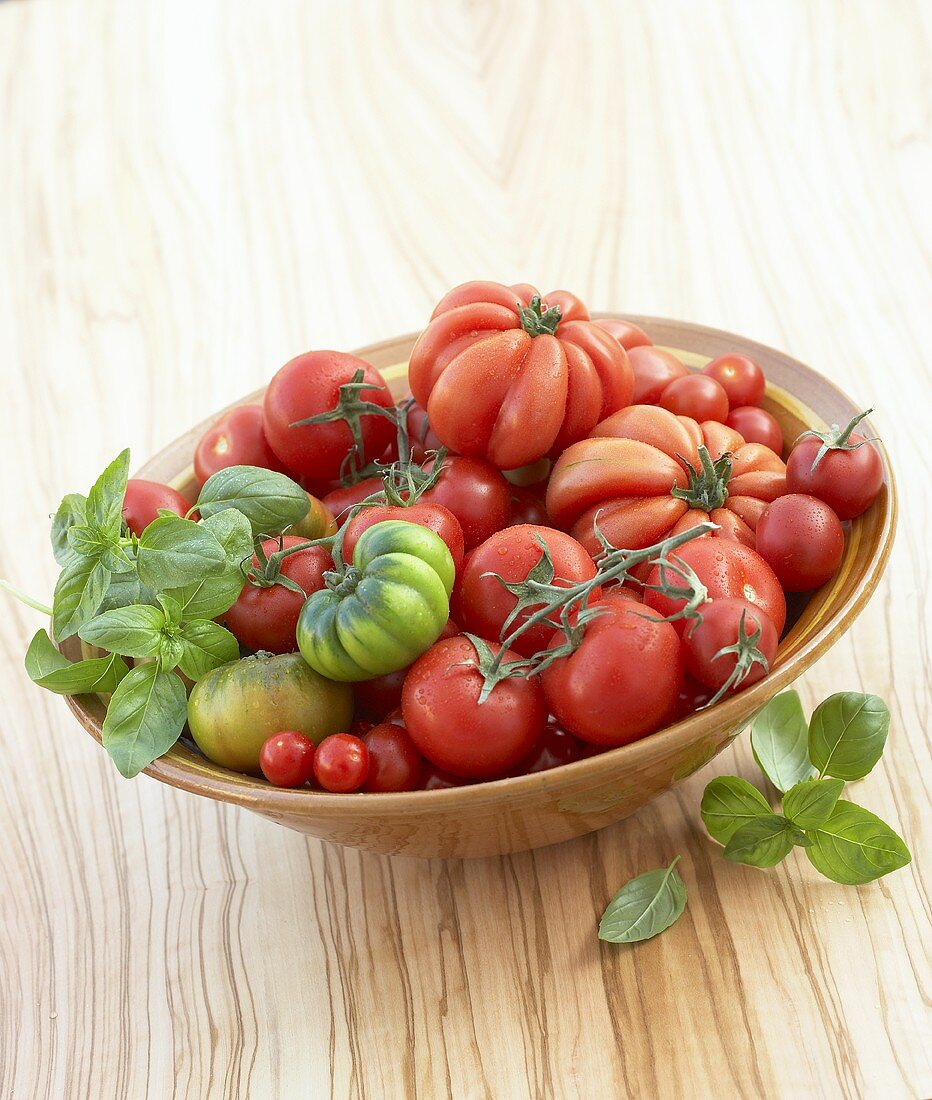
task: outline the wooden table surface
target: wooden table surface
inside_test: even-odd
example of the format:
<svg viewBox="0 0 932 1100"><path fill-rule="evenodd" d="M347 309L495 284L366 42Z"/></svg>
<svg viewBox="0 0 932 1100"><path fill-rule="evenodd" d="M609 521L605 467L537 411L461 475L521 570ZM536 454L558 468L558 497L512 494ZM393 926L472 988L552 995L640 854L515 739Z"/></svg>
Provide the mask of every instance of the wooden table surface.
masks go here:
<svg viewBox="0 0 932 1100"><path fill-rule="evenodd" d="M54 582L46 518L65 491L84 490L103 463L129 442L137 463L204 415L260 384L291 355L313 347L348 348L419 327L446 288L473 276L574 288L593 307L684 318L739 332L781 348L819 369L876 412L902 487L902 527L884 583L852 631L800 684L807 706L836 689L869 689L888 700L894 721L885 760L852 794L902 831L916 857L909 868L858 890L822 881L798 851L771 873L725 863L697 818L703 785L715 774L755 775L746 738L632 819L586 839L533 853L469 863L398 861L335 849L239 811L119 774L56 698L31 687L21 666L24 647L41 616L4 601L0 687L0 1096L7 1097L310 1097L929 1096L932 1091L928 894L930 655L929 369L932 233L928 3L521 3L83 2L0 3L0 463L6 472L0 573L41 597ZM678 851L690 898L685 918L660 938L633 948L599 944L595 925L608 898L631 875L667 862Z"/></svg>

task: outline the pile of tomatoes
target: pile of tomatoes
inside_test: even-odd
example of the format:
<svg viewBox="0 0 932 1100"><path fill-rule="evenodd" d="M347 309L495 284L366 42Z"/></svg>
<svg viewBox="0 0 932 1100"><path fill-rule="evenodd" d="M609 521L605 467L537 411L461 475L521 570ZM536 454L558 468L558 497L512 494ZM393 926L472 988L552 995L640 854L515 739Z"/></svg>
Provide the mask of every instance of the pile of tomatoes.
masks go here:
<svg viewBox="0 0 932 1100"><path fill-rule="evenodd" d="M563 290L543 297L531 286L474 282L455 288L440 301L410 356L410 397L396 405L379 371L351 354L315 351L290 360L271 380L262 403L226 413L198 443L194 471L201 482L228 465L259 466L287 473L309 493L310 511L299 527L258 544L241 596L222 619L247 652L300 653L320 675L353 686L353 724L316 744L300 730L280 730L262 746L258 765L272 783L344 792L428 790L544 770L633 741L765 676L787 619L786 592L808 592L829 580L843 558L844 524L866 510L882 488L880 454L851 425L801 437L786 457L780 425L762 406L766 381L759 365L742 354L718 357L696 374L632 323L592 320L580 299ZM186 515L190 504L165 485L130 480L124 515L131 530L140 531L162 508ZM621 551L631 552L631 567L610 575ZM549 598L553 613L527 623Z"/></svg>

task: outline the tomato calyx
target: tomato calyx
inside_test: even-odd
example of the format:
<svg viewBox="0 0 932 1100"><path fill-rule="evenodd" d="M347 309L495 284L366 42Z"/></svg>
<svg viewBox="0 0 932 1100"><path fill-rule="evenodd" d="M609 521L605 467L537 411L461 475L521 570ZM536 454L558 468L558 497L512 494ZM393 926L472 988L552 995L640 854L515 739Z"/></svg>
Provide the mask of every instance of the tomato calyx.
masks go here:
<svg viewBox="0 0 932 1100"><path fill-rule="evenodd" d="M342 569L328 571L323 574L323 579L328 590L342 598L350 595L355 591L363 576L362 572L354 566L350 565Z"/></svg>
<svg viewBox="0 0 932 1100"><path fill-rule="evenodd" d="M383 493L387 504L400 507L408 507L416 503L423 494L436 485L442 473L447 452L442 446L438 451L433 452L433 468L429 471L407 459L402 459L382 469Z"/></svg>
<svg viewBox="0 0 932 1100"><path fill-rule="evenodd" d="M758 645L762 637L763 632L759 622L755 631L748 635L746 628L746 611L742 611L738 628L738 636L736 642L717 651L713 657L713 661L734 653L736 660L735 667L717 692L699 709L704 710L713 705L734 688L738 687L750 673L755 664L762 665L765 673L769 671L769 661Z"/></svg>
<svg viewBox="0 0 932 1100"><path fill-rule="evenodd" d="M669 599L684 602L680 610L667 617L667 621L690 620L687 633L691 634L702 622L701 608L709 601L708 589L702 582L694 570L682 557L676 554L660 556L655 563L659 568L659 581L656 585L644 584L643 587L658 592ZM677 583L675 579L671 579L670 574L675 578L679 577L682 583Z"/></svg>
<svg viewBox="0 0 932 1100"><path fill-rule="evenodd" d="M547 307L543 305L539 295L535 295L531 300L529 306L522 306L519 310L520 325L529 336L534 337L545 334L554 335L562 318L562 310L560 306Z"/></svg>
<svg viewBox="0 0 932 1100"><path fill-rule="evenodd" d="M704 445L699 445L698 452L701 466L698 470L684 458L677 456L686 468L689 478L689 485L685 488L674 487L671 491L672 496L687 503L690 507L709 512L723 506L728 496L727 485L732 473L733 461L731 454L727 452L714 462L708 450Z"/></svg>
<svg viewBox="0 0 932 1100"><path fill-rule="evenodd" d="M810 470L810 474L814 472L825 456L831 451L851 451L855 450L876 439L862 439L855 443L850 443L850 438L856 427L868 416L873 412L874 408L870 408L854 416L844 427L834 424L824 432L820 432L814 429L810 429L801 433L794 442L794 447L802 440L806 438L815 438L820 440L821 444L814 458Z"/></svg>

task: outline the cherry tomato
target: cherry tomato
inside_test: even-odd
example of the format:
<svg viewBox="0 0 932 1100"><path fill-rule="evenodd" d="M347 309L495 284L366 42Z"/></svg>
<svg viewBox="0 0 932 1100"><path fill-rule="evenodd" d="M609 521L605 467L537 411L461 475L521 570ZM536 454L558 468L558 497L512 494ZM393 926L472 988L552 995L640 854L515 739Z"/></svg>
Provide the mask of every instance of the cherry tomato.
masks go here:
<svg viewBox="0 0 932 1100"><path fill-rule="evenodd" d="M342 525L347 520L349 511L368 497L378 492L384 487L381 478L374 477L365 479L352 486L335 488L326 493L322 499L322 503L334 517L338 525Z"/></svg>
<svg viewBox="0 0 932 1100"><path fill-rule="evenodd" d="M714 359L702 369L702 373L718 382L724 390L731 406L758 406L764 397L766 385L764 373L758 364L746 356L735 354L728 354Z"/></svg>
<svg viewBox="0 0 932 1100"><path fill-rule="evenodd" d="M360 400L387 408L394 406L391 395L378 370L353 355L332 351L315 351L298 356L283 366L268 384L263 403L265 435L273 452L292 474L315 484L340 477L354 439L346 421L341 419L318 424L300 424L296 422L336 409L340 398L340 387L351 382L356 371L363 370L363 380L373 387L359 391ZM388 418L377 414L367 414L359 417L364 453L355 457L359 468L381 456L395 436L395 427Z"/></svg>
<svg viewBox="0 0 932 1100"><path fill-rule="evenodd" d="M844 532L836 514L827 504L813 496L802 494L788 494L771 503L764 512L757 526L757 550L770 566L785 589L792 592L810 591L821 586L837 571L844 553Z"/></svg>
<svg viewBox="0 0 932 1100"><path fill-rule="evenodd" d="M207 431L198 443L194 457L195 476L201 484L219 470L236 465L247 465L282 471L283 466L268 444L264 432L262 407L258 405L246 405L231 409L217 420Z"/></svg>
<svg viewBox="0 0 932 1100"><path fill-rule="evenodd" d="M553 583L562 587L594 577L597 569L587 551L569 535L548 527L519 524L494 534L471 554L456 592L456 615L466 630L481 637L499 640L501 629L516 605L516 597L489 573L493 573L510 583L523 582L543 557L542 544L546 546L552 558L554 569ZM513 647L521 655L530 656L546 647L554 631L551 625L538 623L515 640ZM509 626L509 631L524 623L529 615L525 611Z"/></svg>
<svg viewBox="0 0 932 1100"><path fill-rule="evenodd" d="M491 779L503 776L526 756L542 736L547 715L540 686L535 679L511 678L500 681L481 705L479 699L483 684L475 648L466 637L457 637L437 643L414 663L405 682L402 700L403 715L409 735L425 757L439 767L463 778ZM506 660L518 659L517 653L507 652ZM502 647L489 642L493 655Z"/></svg>
<svg viewBox="0 0 932 1100"><path fill-rule="evenodd" d="M663 391L659 404L676 415L690 417L698 421L718 421L724 423L729 411L729 399L723 387L714 379L702 374L693 374L673 380Z"/></svg>
<svg viewBox="0 0 932 1100"><path fill-rule="evenodd" d="M183 496L170 486L160 483L143 479L128 479L122 511L123 518L131 532L139 537L150 523L157 518L160 509L167 510L184 517L190 510L191 506Z"/></svg>
<svg viewBox="0 0 932 1100"><path fill-rule="evenodd" d="M763 678L772 666L778 648L778 635L770 617L743 599L737 598L725 598L710 601L701 607L702 622L684 630L682 636L686 669L695 680L717 693L733 674L738 661L737 653L721 651L739 643L743 623L744 638L749 638L759 631L761 635L755 648L767 663L751 659L742 678L729 689L730 693L741 691Z"/></svg>
<svg viewBox="0 0 932 1100"><path fill-rule="evenodd" d="M652 340L640 327L631 322L615 318L599 318L595 323L600 327L616 338L623 348L628 352L637 347L652 346Z"/></svg>
<svg viewBox="0 0 932 1100"><path fill-rule="evenodd" d="M463 531L457 518L446 508L439 504L427 501L419 501L410 505L368 505L349 521L346 527L342 553L345 561L351 561L356 544L364 531L378 523L388 520L400 520L427 528L439 536L447 544L457 573L462 566L464 553Z"/></svg>
<svg viewBox="0 0 932 1100"><path fill-rule="evenodd" d="M662 393L672 381L689 376L689 370L680 360L670 353L660 348L639 346L631 349L629 357L634 376L634 386L631 405L645 404L654 405L659 404Z"/></svg>
<svg viewBox="0 0 932 1100"><path fill-rule="evenodd" d="M302 733L292 730L286 730L272 735L263 743L259 756L260 767L266 779L276 787L295 788L303 785L313 777L315 748L313 742Z"/></svg>
<svg viewBox="0 0 932 1100"><path fill-rule="evenodd" d="M366 783L370 766L369 751L365 742L357 737L347 733L337 733L327 737L318 745L314 758L313 770L317 782L324 790L336 793L348 793L358 790Z"/></svg>
<svg viewBox="0 0 932 1100"><path fill-rule="evenodd" d="M550 720L545 727L542 739L521 762L514 770L515 775L529 774L549 770L575 761L580 758L580 743L576 738L559 727L555 721Z"/></svg>
<svg viewBox="0 0 932 1100"><path fill-rule="evenodd" d="M369 770L363 789L367 792L411 791L419 787L424 759L403 726L389 722L376 726L365 735L365 742L369 755Z"/></svg>
<svg viewBox="0 0 932 1100"><path fill-rule="evenodd" d="M511 488L500 472L485 462L459 456L447 456L437 484L423 494L419 500L443 505L456 517L462 528L465 550L471 550L508 523L511 505ZM425 468L429 471L433 469L432 461Z"/></svg>
<svg viewBox="0 0 932 1100"><path fill-rule="evenodd" d="M294 591L279 583L257 585L250 582L245 585L236 602L223 614L225 624L245 647L251 650L283 653L296 651L296 625L307 596L325 588L324 573L334 568L332 556L324 547L316 546L297 551L281 560L280 575L298 585L301 591ZM262 547L268 559L279 550L279 539L263 540ZM283 536L283 549L301 545L305 540L295 536ZM259 570L260 563L257 554L252 561L253 569Z"/></svg>
<svg viewBox="0 0 932 1100"><path fill-rule="evenodd" d="M683 658L680 640L673 626L654 617L643 606L618 599L611 604L611 610L587 623L581 645L568 657L558 658L540 676L548 706L559 725L583 741L608 747L623 745L657 729L673 714L683 681ZM565 635L557 630L550 644L554 647L563 644Z"/></svg>
<svg viewBox="0 0 932 1100"><path fill-rule="evenodd" d="M795 444L787 462L787 481L790 492L813 495L823 501L843 520L853 519L864 512L876 498L883 484L883 466L878 450L861 435L852 431L845 444L855 449L836 448L828 450L812 469L823 440L818 437L804 437Z"/></svg>
<svg viewBox="0 0 932 1100"><path fill-rule="evenodd" d="M749 405L731 408L725 423L740 434L746 442L762 444L780 456L783 446L782 432L776 419L767 411L756 406Z"/></svg>
<svg viewBox="0 0 932 1100"><path fill-rule="evenodd" d="M546 526L549 522L544 501L540 496L528 489L518 486L512 485L510 489L511 512L508 525L530 524Z"/></svg>

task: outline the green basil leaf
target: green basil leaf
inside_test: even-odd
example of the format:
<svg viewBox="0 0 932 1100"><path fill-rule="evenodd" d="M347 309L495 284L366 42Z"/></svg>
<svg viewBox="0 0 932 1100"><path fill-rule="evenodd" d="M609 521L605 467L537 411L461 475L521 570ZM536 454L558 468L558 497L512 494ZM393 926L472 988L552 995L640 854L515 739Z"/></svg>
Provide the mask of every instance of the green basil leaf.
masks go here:
<svg viewBox="0 0 932 1100"><path fill-rule="evenodd" d="M178 581L194 582L223 569L227 561L224 551L211 531L198 523L175 516L162 516L151 522L146 528L139 541L137 556L137 567L140 580L158 591L171 589L178 586Z"/></svg>
<svg viewBox="0 0 932 1100"><path fill-rule="evenodd" d="M819 828L810 832L812 843L805 852L813 866L821 873L835 882L850 885L864 884L909 864L911 856L906 844L891 827L866 809L845 800L839 800L827 821Z"/></svg>
<svg viewBox="0 0 932 1100"><path fill-rule="evenodd" d="M118 685L110 701L102 728L103 745L125 778L132 778L169 749L177 741L186 720L187 701L184 685L175 673L164 671L155 663L146 663L133 668Z"/></svg>
<svg viewBox="0 0 932 1100"><path fill-rule="evenodd" d="M228 508L234 508L245 514L251 525L254 533L277 534L304 518L309 511L310 501L305 491L295 482L283 474L253 466L234 466L220 470L209 478L202 488L197 503L201 516L206 519Z"/></svg>
<svg viewBox="0 0 932 1100"><path fill-rule="evenodd" d="M208 620L196 620L184 624L179 631L178 637L184 647L180 661L181 670L190 680L197 681L214 669L235 660L240 656L239 645L234 635L220 625Z"/></svg>
<svg viewBox="0 0 932 1100"><path fill-rule="evenodd" d="M70 528L67 534L67 542L74 553L88 557L99 558L109 545L108 541L102 537L99 529L93 526L84 526L78 525Z"/></svg>
<svg viewBox="0 0 932 1100"><path fill-rule="evenodd" d="M99 610L101 612L136 604L148 604L153 606L157 605L157 594L151 587L142 585L134 568L130 571L113 575Z"/></svg>
<svg viewBox="0 0 932 1100"><path fill-rule="evenodd" d="M599 926L599 939L615 943L628 943L646 940L662 932L673 924L682 914L686 906L687 896L685 885L675 869L679 856L668 867L644 873L627 882L610 902L604 913Z"/></svg>
<svg viewBox="0 0 932 1100"><path fill-rule="evenodd" d="M794 835L800 831L789 828L790 824L782 815L770 814L753 819L737 830L726 845L723 854L729 860L761 868L769 868L781 862L792 849L794 844Z"/></svg>
<svg viewBox="0 0 932 1100"><path fill-rule="evenodd" d="M97 527L103 532L119 535L121 527L121 516L129 471L130 449L126 449L106 467L88 493L86 511L88 523Z"/></svg>
<svg viewBox="0 0 932 1100"><path fill-rule="evenodd" d="M163 633L159 653L159 666L166 671L170 671L176 668L184 655L185 647L182 639L172 634Z"/></svg>
<svg viewBox="0 0 932 1100"><path fill-rule="evenodd" d="M758 789L743 779L733 776L722 776L714 779L706 786L700 809L700 815L710 835L721 844L727 844L739 829L755 818L773 815L771 807Z"/></svg>
<svg viewBox="0 0 932 1100"><path fill-rule="evenodd" d="M68 541L68 532L71 527L77 525L82 526L86 525L86 516L87 498L81 494L66 494L52 520L50 537L55 560L60 565L65 565L74 553Z"/></svg>
<svg viewBox="0 0 932 1100"><path fill-rule="evenodd" d="M201 525L212 532L223 549L227 564L217 573L181 587L172 588L166 594L176 599L181 606L183 617L189 619L213 619L227 611L239 596L245 582L242 564L251 558L253 551L252 529L248 519L236 509L229 508L203 521Z"/></svg>
<svg viewBox="0 0 932 1100"><path fill-rule="evenodd" d="M35 684L56 693L69 695L112 692L129 670L126 664L114 653L104 657L72 662L63 656L51 641L45 630L39 630L33 638L25 656L25 665L27 673Z"/></svg>
<svg viewBox="0 0 932 1100"><path fill-rule="evenodd" d="M799 828L805 830L818 828L828 820L844 788L844 781L837 779L809 779L796 784L785 794L782 807L785 816Z"/></svg>
<svg viewBox="0 0 932 1100"><path fill-rule="evenodd" d="M174 628L180 625L183 617L183 610L179 601L168 593L158 593L157 600L164 613L165 626L169 628Z"/></svg>
<svg viewBox="0 0 932 1100"><path fill-rule="evenodd" d="M156 657L160 652L162 640L162 629L165 624L165 615L160 609L146 605L133 605L105 612L97 616L84 625L79 632L81 638L89 643L118 654L138 658Z"/></svg>
<svg viewBox="0 0 932 1100"><path fill-rule="evenodd" d="M828 697L814 711L809 724L809 756L819 772L849 782L863 778L870 772L882 754L889 730L890 714L884 702L878 696L854 692L842 692Z"/></svg>
<svg viewBox="0 0 932 1100"><path fill-rule="evenodd" d="M74 634L96 614L109 585L111 576L110 572L102 563L91 558L74 557L65 564L58 578L53 599L53 635L60 643Z"/></svg>
<svg viewBox="0 0 932 1100"><path fill-rule="evenodd" d="M773 785L783 794L797 783L816 774L808 756L808 728L799 695L794 689L776 696L754 716L751 725L751 745L756 762Z"/></svg>

